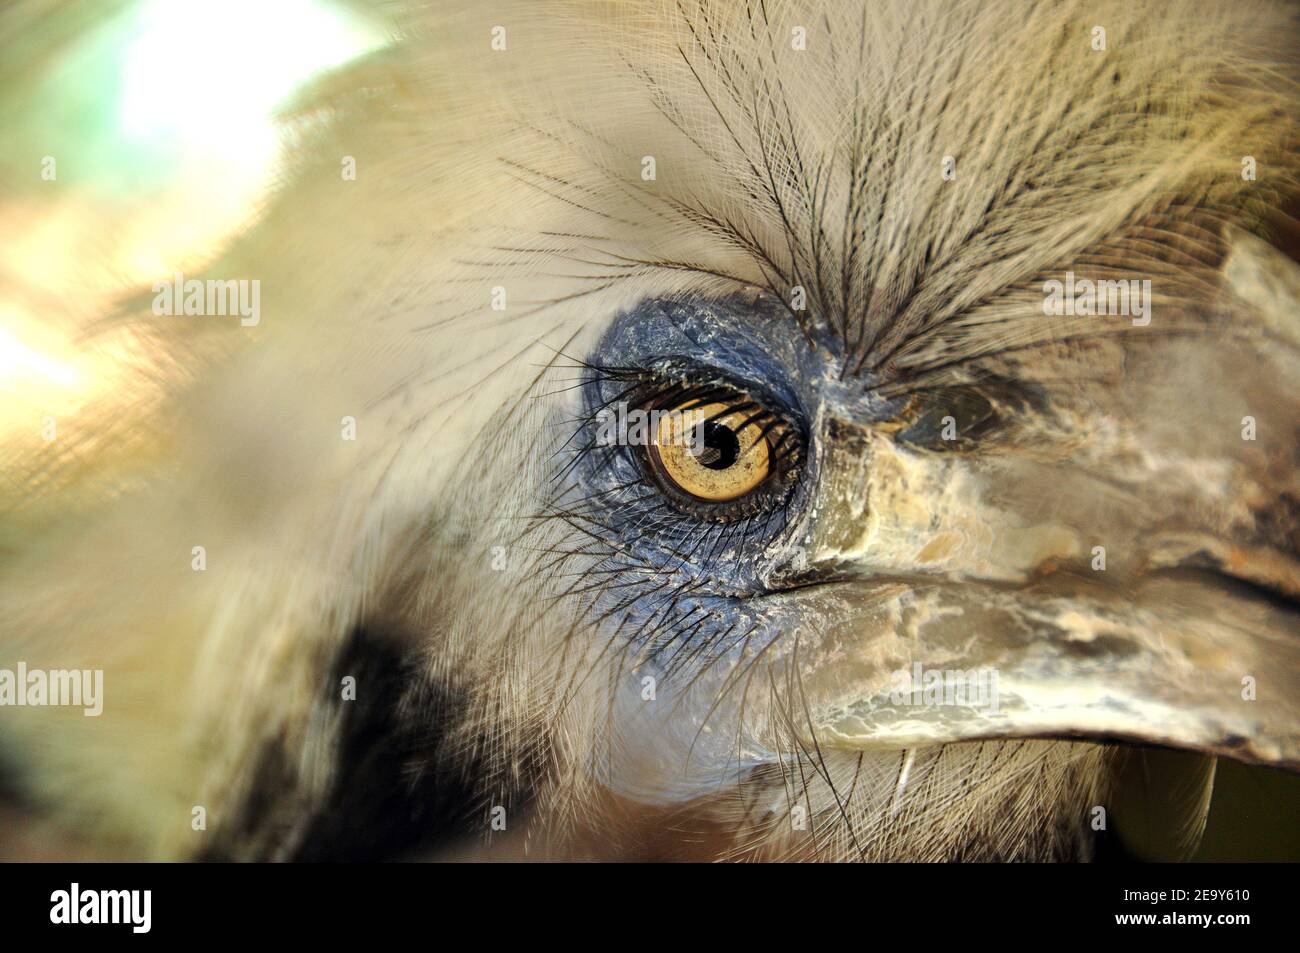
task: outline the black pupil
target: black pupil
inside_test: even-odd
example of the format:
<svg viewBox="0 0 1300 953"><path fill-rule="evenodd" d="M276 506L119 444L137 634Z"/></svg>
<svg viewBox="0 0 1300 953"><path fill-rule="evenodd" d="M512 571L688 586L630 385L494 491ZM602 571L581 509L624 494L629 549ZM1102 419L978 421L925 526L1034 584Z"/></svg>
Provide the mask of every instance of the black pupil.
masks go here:
<svg viewBox="0 0 1300 953"><path fill-rule="evenodd" d="M739 456L740 444L737 436L730 428L712 421L706 421L704 425L704 449L694 454L696 459L701 465L714 470L723 470L733 465Z"/></svg>

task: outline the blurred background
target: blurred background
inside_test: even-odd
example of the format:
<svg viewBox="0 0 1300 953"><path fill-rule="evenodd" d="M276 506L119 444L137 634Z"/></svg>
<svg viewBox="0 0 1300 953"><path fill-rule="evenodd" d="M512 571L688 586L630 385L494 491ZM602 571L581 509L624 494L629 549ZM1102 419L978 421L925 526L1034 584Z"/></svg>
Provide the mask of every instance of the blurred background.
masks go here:
<svg viewBox="0 0 1300 953"><path fill-rule="evenodd" d="M129 300L178 272L197 273L258 220L284 176L295 125L279 121L301 90L335 70L387 47L392 30L369 4L313 0L95 0L64 2L18 0L0 6L0 390L0 441L40 450L42 420L72 416L88 404L113 401L116 376L151 356L130 329L101 321ZM1300 858L1300 780L1293 775L1221 762L1204 839L1194 858L1206 860L1294 860ZM1194 793L1206 767L1202 758L1150 750L1129 757L1101 852L1105 860L1162 860L1184 856L1186 811L1170 809ZM0 854L4 859L95 858L103 848L69 842L4 794L0 762Z"/></svg>
<svg viewBox="0 0 1300 953"><path fill-rule="evenodd" d="M0 5L0 271L0 442L41 451L41 421L73 416L87 404L111 400L117 376L152 356L130 330L103 321L124 303L177 272L197 273L258 219L282 176L293 126L276 122L295 94L327 73L386 46L390 35L364 5L315 0L91 0L80 2L16 0Z"/></svg>

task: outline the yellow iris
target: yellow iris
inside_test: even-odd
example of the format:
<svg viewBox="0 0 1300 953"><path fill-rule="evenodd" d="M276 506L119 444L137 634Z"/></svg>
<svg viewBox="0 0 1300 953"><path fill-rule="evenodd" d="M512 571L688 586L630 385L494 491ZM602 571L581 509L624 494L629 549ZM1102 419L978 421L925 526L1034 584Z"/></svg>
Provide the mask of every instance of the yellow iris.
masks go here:
<svg viewBox="0 0 1300 953"><path fill-rule="evenodd" d="M772 447L763 428L771 417L756 410L752 403L713 402L686 408L670 408L660 418L651 455L661 476L676 489L702 500L720 502L735 500L753 491L768 477L773 461Z"/></svg>

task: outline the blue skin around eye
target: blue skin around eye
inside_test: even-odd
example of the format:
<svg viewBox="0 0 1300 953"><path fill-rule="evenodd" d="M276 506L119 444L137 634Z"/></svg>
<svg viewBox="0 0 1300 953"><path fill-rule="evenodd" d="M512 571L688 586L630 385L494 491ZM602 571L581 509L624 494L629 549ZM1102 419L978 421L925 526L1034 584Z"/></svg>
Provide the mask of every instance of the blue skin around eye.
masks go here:
<svg viewBox="0 0 1300 953"><path fill-rule="evenodd" d="M751 393L807 433L814 393L808 385L825 372L802 336L791 336L791 318L779 305L745 303L726 298L718 303L649 300L618 316L587 360L593 365L656 369L666 362L724 380L739 390ZM712 593L723 594L754 594L762 590L758 561L754 557L787 526L808 481L808 462L794 492L773 511L730 524L710 523L675 509L644 475L637 448L601 448L585 455L572 474L585 496L604 493L598 518L635 559L658 569L672 568L685 577L696 575ZM630 385L620 380L602 380L596 373L583 389L583 414L588 417ZM593 424L573 444L583 446L592 440ZM615 488L643 480L636 490L620 492ZM682 560L682 553L692 553L692 560Z"/></svg>
<svg viewBox="0 0 1300 953"><path fill-rule="evenodd" d="M842 380L843 347L839 339L823 327L800 332L790 311L780 302L765 294L756 300L733 296L715 300L648 300L617 316L588 359L598 365L650 367L667 357L680 357L704 367L712 367L733 379L737 385L775 397L786 412L806 426L824 406L846 419L866 420L886 416L892 408L888 402L872 396L866 389L872 378L863 374Z"/></svg>
<svg viewBox="0 0 1300 953"><path fill-rule="evenodd" d="M608 585L595 591L591 617L600 619L600 632L633 650L634 668L617 682L617 718L625 734L653 747L692 745L691 762L705 774L685 781L684 797L771 757L760 746L737 750L724 711L712 708L718 686L699 673L715 660L747 658L803 624L797 599L768 590L769 546L796 531L817 479L816 423L824 412L861 420L880 412L860 380L842 381L839 350L828 334L811 343L779 300L733 297L710 301L648 300L618 316L585 361L598 368L691 368L752 395L799 427L806 445L797 486L774 510L731 524L711 523L676 509L646 477L636 447L601 447L580 455L561 489L581 502L586 534L595 529L611 553L596 567ZM594 413L630 385L592 372L581 390L581 416L589 419L569 447L585 447L595 439ZM705 751L690 718L679 723L668 712L709 714L721 729L711 740L717 751ZM676 698L675 705L646 706L638 691L647 673L658 681L660 698ZM574 543L590 547L589 535Z"/></svg>
<svg viewBox="0 0 1300 953"><path fill-rule="evenodd" d="M649 300L620 315L606 332L591 362L649 367L663 358L676 355L704 367L713 367L742 384L757 384L781 401L786 410L797 416L805 415L812 393L801 393L801 384L822 378L826 367L800 334L792 332L792 319L780 304L761 299L756 305L728 298L718 302Z"/></svg>
<svg viewBox="0 0 1300 953"><path fill-rule="evenodd" d="M586 361L597 367L637 368L644 370L691 367L695 380L716 377L781 413L803 433L805 452L797 483L788 497L771 511L730 524L711 523L676 509L645 476L637 449L626 447L599 448L583 455L569 475L571 499L583 499L586 514L599 522L610 543L624 548L630 563L699 584L699 590L719 595L756 595L765 592L761 554L796 520L817 477L817 455L812 433L818 416L825 410L850 419L867 419L881 406L866 394L862 379L841 380L840 353L832 336L823 332L810 341L781 302L765 295L755 299L732 296L715 300L648 300L617 316ZM594 441L596 411L618 397L629 385L626 381L605 379L594 371L582 389L582 415L590 421L571 441L570 447L584 447Z"/></svg>

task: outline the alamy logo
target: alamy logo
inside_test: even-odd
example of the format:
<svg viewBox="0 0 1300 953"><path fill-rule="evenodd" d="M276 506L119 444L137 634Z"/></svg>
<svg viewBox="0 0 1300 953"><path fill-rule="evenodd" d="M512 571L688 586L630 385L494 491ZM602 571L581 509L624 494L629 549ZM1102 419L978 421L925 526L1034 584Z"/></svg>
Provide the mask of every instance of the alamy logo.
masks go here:
<svg viewBox="0 0 1300 953"><path fill-rule="evenodd" d="M54 924L130 924L134 933L148 933L151 928L151 890L81 890L78 883L72 882L70 890L55 890L51 895L50 921Z"/></svg>
<svg viewBox="0 0 1300 953"><path fill-rule="evenodd" d="M999 709L998 671L991 668L960 670L924 669L920 662L915 662L910 672L904 669L892 673L890 699L893 704L932 707L942 706L982 709L995 715Z"/></svg>
<svg viewBox="0 0 1300 953"><path fill-rule="evenodd" d="M701 409L694 409L665 411L661 410L628 409L626 402L620 402L613 408L602 408L596 415L597 424L596 443L600 446L619 446L682 445L695 454L704 453L707 447L706 428L708 421Z"/></svg>
<svg viewBox="0 0 1300 953"><path fill-rule="evenodd" d="M260 279L209 279L202 281L195 279L186 280L183 274L175 273L171 282L159 281L153 284L154 298L151 309L154 315L218 316L239 315L241 325L247 327L256 326L260 321Z"/></svg>
<svg viewBox="0 0 1300 953"><path fill-rule="evenodd" d="M1043 289L1044 294L1043 313L1048 316L1099 316L1112 315L1132 317L1132 325L1142 327L1149 325L1151 320L1151 280L1145 279L1097 280L1083 279L1077 280L1073 271L1067 271L1064 282L1053 279L1044 282Z"/></svg>
<svg viewBox="0 0 1300 953"><path fill-rule="evenodd" d="M103 670L55 670L29 669L24 661L19 661L16 670L0 668L0 706L57 706L84 707L84 716L98 717L103 711Z"/></svg>

